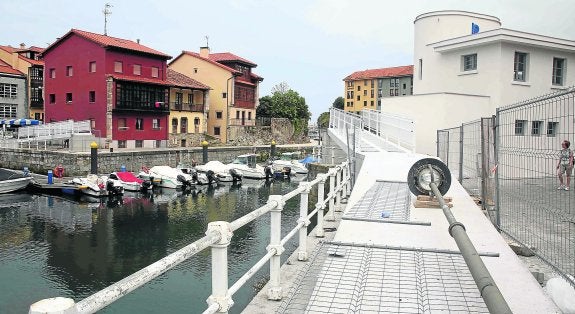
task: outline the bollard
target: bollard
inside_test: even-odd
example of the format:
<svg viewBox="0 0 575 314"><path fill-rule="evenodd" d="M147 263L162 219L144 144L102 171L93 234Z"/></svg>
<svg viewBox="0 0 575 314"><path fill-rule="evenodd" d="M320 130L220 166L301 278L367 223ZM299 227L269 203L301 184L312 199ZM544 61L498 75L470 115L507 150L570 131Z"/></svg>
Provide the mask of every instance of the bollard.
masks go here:
<svg viewBox="0 0 575 314"><path fill-rule="evenodd" d="M276 151L276 144L275 140L273 140L271 141L270 154L270 159L273 160L274 155L275 157Z"/></svg>
<svg viewBox="0 0 575 314"><path fill-rule="evenodd" d="M27 167L23 167L23 174L24 176L28 176L29 174L29 168Z"/></svg>
<svg viewBox="0 0 575 314"><path fill-rule="evenodd" d="M276 249L276 254L270 258L270 271L269 288L267 294L269 300L282 300L282 290L280 278L281 278L281 254L283 253L284 249L281 243L281 214L285 203L282 199L282 195L270 195L268 202L276 202L277 206L270 210L271 214L270 223L270 243L266 250Z"/></svg>
<svg viewBox="0 0 575 314"><path fill-rule="evenodd" d="M203 164L206 164L208 161L208 142L204 140L204 141L201 142L202 148L202 158Z"/></svg>
<svg viewBox="0 0 575 314"><path fill-rule="evenodd" d="M97 157L98 149L98 145L96 142L92 142L90 145L91 149L91 174L97 174L98 172L98 155ZM112 148L109 149L112 151Z"/></svg>
<svg viewBox="0 0 575 314"><path fill-rule="evenodd" d="M299 236L298 259L300 261L307 261L308 257L307 252L307 227L310 222L307 218L308 212L308 200L310 189L309 182L300 182L299 186L304 188L304 191L301 192L300 199L300 213L298 221L298 224L303 222L303 226L299 229Z"/></svg>
<svg viewBox="0 0 575 314"><path fill-rule="evenodd" d="M47 183L49 184L53 184L53 172L52 170L48 170L47 179Z"/></svg>

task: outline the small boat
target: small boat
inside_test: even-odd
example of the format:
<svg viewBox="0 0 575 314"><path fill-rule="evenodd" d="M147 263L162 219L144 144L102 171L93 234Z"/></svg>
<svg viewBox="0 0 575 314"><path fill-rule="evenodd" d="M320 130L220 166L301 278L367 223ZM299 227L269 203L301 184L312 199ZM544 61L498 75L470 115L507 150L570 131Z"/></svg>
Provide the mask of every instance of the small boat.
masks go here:
<svg viewBox="0 0 575 314"><path fill-rule="evenodd" d="M196 170L207 174L211 171L220 182L231 182L242 181L243 173L239 170L226 165L219 161L210 161L203 165L199 165L195 167Z"/></svg>
<svg viewBox="0 0 575 314"><path fill-rule="evenodd" d="M94 174L90 174L83 178L73 178L72 181L74 184L82 187L81 192L90 196L99 197L107 196L112 195L122 195L124 191L121 181L113 179L106 176L99 176Z"/></svg>
<svg viewBox="0 0 575 314"><path fill-rule="evenodd" d="M192 184L193 178L189 175L185 174L180 170L167 166L155 166L149 169L144 168L139 174L140 178L149 180L159 187L178 189Z"/></svg>
<svg viewBox="0 0 575 314"><path fill-rule="evenodd" d="M19 190L26 188L32 179L32 177L27 175L6 169L0 169L0 193L7 193Z"/></svg>
<svg viewBox="0 0 575 314"><path fill-rule="evenodd" d="M112 172L109 177L112 179L118 180L126 191L140 191L145 192L152 189L152 185L151 181L144 180L137 177L131 172L125 171L127 172Z"/></svg>
<svg viewBox="0 0 575 314"><path fill-rule="evenodd" d="M227 164L230 168L241 171L244 178L259 179L265 179L269 178L273 176L273 172L270 166L263 167L257 164L257 156L254 154L245 154L236 157L232 163Z"/></svg>
<svg viewBox="0 0 575 314"><path fill-rule="evenodd" d="M214 173L209 171L205 173L204 172L200 172L194 167L179 167L175 169L191 177L191 183L188 185L207 185L218 182L218 180Z"/></svg>
<svg viewBox="0 0 575 314"><path fill-rule="evenodd" d="M286 167L290 168L292 173L303 174L307 174L309 171L305 165L305 164L299 161L300 153L298 152L287 152L280 154L280 158L272 161L272 166L274 171L280 171Z"/></svg>

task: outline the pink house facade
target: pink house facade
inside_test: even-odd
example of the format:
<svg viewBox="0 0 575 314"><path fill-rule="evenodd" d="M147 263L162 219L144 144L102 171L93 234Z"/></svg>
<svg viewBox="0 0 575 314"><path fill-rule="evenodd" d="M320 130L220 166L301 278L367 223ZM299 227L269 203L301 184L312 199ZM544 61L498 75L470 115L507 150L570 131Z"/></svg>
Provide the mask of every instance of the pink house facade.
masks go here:
<svg viewBox="0 0 575 314"><path fill-rule="evenodd" d="M151 148L166 147L168 138L169 96L169 84L167 80L167 61L170 56L132 41L73 29L43 51L45 66L45 123L72 119L77 121L90 119L94 135L100 139L106 148Z"/></svg>

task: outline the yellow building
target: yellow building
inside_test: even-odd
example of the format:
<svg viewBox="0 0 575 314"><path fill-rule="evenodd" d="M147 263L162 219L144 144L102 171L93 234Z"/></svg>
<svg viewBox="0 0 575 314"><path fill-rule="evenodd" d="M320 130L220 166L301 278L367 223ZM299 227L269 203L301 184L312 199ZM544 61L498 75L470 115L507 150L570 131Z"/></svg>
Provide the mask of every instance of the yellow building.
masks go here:
<svg viewBox="0 0 575 314"><path fill-rule="evenodd" d="M229 136L231 128L239 128L255 125L256 109L259 102L258 85L264 79L252 73L252 68L256 67L256 64L228 52L224 53L210 53L209 47L201 47L199 53L184 51L169 64L169 68L187 76L210 87L210 103L207 115L207 134L219 138L222 143L235 140Z"/></svg>
<svg viewBox="0 0 575 314"><path fill-rule="evenodd" d="M344 83L344 107L345 111L353 112L359 114L361 110L369 109L376 110L380 110L385 98L399 96L412 95L413 91L413 65L377 69L373 69L355 72L343 79Z"/></svg>
<svg viewBox="0 0 575 314"><path fill-rule="evenodd" d="M40 120L44 120L44 100L43 93L44 71L44 63L39 56L44 49L32 46L33 47L26 48L24 44L20 44L20 48L14 48L10 46L0 46L0 59L14 68L23 73L27 76L27 86L28 95L27 100L28 116L33 119Z"/></svg>
<svg viewBox="0 0 575 314"><path fill-rule="evenodd" d="M172 69L168 69L167 78L168 82L171 86L169 92L170 107L169 126L169 146L174 147L178 147L199 146L207 129L207 114L209 106L209 87L178 72Z"/></svg>

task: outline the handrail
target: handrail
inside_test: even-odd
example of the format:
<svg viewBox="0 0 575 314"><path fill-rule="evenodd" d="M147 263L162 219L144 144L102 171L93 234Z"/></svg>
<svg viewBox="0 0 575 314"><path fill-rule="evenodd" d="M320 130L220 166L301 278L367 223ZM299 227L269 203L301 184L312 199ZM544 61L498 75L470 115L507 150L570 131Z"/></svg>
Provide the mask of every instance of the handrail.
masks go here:
<svg viewBox="0 0 575 314"><path fill-rule="evenodd" d="M62 313L62 299L70 302L70 307L64 310L76 313L93 313L109 305L118 299L157 277L208 247L212 247L212 294L208 300L208 306L204 313L226 312L233 305L232 296L267 263L270 262L270 282L275 284L268 293L274 293L281 299L281 288L278 277L280 269L279 257L284 252L283 246L298 233L300 234L298 260L307 260L306 245L306 238L302 239L302 233L307 238L307 228L310 218L318 214L318 226L322 226L323 210L329 202L332 215L335 210L331 205L335 199L338 204L340 196L350 184L350 177L344 175L344 171L349 167L349 162L344 162L339 165L333 167L325 174L318 174L315 179L309 182L302 182L299 187L282 196L271 195L268 203L241 217L230 223L224 222L211 222L205 236L150 265L76 303L72 299L58 298L46 299L31 305L29 313ZM266 254L228 289L227 287L227 249L234 231L272 210L271 233L276 235L272 237ZM284 202L300 194L300 217L295 226L283 239L279 240L281 217L281 211ZM330 191L325 199L323 190L318 192L318 200L313 211L308 214L307 205L308 193L313 186L317 185L319 190L324 188L324 182L328 179L340 182L330 182ZM221 278L224 273L226 278ZM275 280L271 281L272 275ZM53 307L52 311L47 309Z"/></svg>

